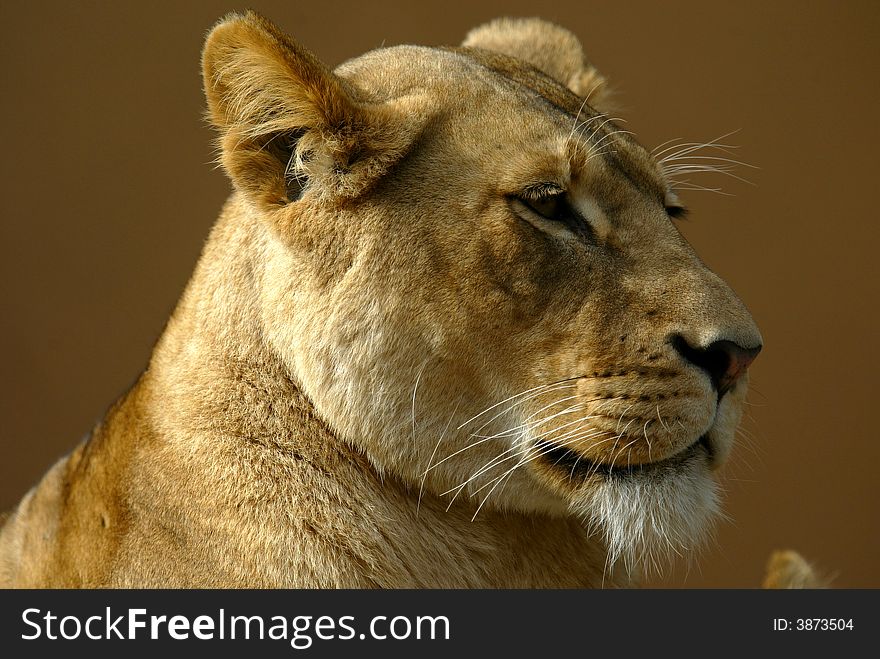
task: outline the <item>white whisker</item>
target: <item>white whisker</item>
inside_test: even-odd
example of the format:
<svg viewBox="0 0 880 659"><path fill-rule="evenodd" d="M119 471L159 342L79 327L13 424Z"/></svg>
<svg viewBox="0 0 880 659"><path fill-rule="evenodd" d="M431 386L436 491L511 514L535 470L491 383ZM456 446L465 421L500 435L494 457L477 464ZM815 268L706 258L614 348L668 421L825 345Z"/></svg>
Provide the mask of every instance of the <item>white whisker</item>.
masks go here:
<svg viewBox="0 0 880 659"><path fill-rule="evenodd" d="M510 401L534 392L547 389L551 387L578 379L580 376L569 378L552 383L538 386L511 396L504 400L494 404L469 419L457 427L457 431L474 421L481 416L502 405Z"/></svg>
<svg viewBox="0 0 880 659"><path fill-rule="evenodd" d="M418 498L416 515L418 516L420 509L420 503L424 492L424 488L428 473L435 457L438 449L449 428L451 422L459 408L463 398L460 397L443 430L435 445L428 462L429 467L423 472L421 480Z"/></svg>

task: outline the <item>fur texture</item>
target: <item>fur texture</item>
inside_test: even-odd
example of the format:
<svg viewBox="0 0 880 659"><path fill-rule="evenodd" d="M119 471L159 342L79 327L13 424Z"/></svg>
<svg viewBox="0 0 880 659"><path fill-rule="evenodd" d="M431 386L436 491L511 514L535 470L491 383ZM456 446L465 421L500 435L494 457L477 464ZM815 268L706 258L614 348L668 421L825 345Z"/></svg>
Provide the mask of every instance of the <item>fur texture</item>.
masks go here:
<svg viewBox="0 0 880 659"><path fill-rule="evenodd" d="M679 346L698 352L723 341L756 350L762 341L746 309L726 285L702 264L668 218L678 204L659 163L594 104L602 105L604 84L571 33L538 20L499 20L470 32L462 48L398 47L376 50L331 71L268 21L251 13L226 17L211 31L202 56L209 117L218 130L221 161L235 188L144 374L81 446L55 466L21 503L0 532L0 586L325 587L564 587L632 584L641 566L696 549L717 511L713 473L730 451L746 388L746 376L724 391Z"/></svg>
<svg viewBox="0 0 880 659"><path fill-rule="evenodd" d="M829 580L818 573L815 568L798 553L790 550L775 551L768 562L763 588L767 589L807 589L828 588Z"/></svg>

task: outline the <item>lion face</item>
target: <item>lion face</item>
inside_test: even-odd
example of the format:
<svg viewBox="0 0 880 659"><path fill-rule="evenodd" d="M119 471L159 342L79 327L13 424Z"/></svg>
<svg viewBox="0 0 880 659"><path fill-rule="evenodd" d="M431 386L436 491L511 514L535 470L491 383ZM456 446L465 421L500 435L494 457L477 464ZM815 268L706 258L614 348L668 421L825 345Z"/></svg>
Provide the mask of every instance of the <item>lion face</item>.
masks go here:
<svg viewBox="0 0 880 659"><path fill-rule="evenodd" d="M266 337L335 434L364 452L378 469L410 483L419 495L446 497L454 505L578 515L605 537L613 559L646 560L665 549L678 552L700 542L717 510L713 471L723 463L731 448L746 389L746 369L761 347L761 338L747 311L727 285L701 263L672 222L682 208L657 162L617 122L600 111L604 81L585 60L572 34L540 21L500 21L471 32L463 49L400 47L374 51L331 72L271 24L251 14L223 21L210 35L203 57L208 103L223 144L222 159L249 214L272 228L260 277Z"/></svg>

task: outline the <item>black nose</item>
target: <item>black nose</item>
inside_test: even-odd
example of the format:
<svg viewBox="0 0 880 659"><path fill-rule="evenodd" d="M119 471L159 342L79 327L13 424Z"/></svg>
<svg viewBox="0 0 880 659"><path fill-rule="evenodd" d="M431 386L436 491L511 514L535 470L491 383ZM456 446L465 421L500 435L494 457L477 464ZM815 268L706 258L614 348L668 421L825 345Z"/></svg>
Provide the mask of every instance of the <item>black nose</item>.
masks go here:
<svg viewBox="0 0 880 659"><path fill-rule="evenodd" d="M711 381L719 396L724 395L747 370L752 361L756 358L762 347L745 348L731 341L724 340L716 341L704 348L691 346L681 335L677 335L672 338L672 345L684 359L705 371L709 376Z"/></svg>

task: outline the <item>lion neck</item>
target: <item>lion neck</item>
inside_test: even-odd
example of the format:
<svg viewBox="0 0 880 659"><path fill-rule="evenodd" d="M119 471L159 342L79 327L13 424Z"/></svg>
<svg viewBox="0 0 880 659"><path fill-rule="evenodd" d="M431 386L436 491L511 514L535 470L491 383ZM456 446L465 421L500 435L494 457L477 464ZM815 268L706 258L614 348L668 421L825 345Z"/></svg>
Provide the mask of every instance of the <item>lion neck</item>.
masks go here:
<svg viewBox="0 0 880 659"><path fill-rule="evenodd" d="M303 415L317 419L314 408L267 339L261 312L262 256L270 239L269 229L247 211L234 194L225 206L207 241L193 275L153 353L147 379L157 403L166 406L162 414L169 419L169 431L189 437L236 436L260 443L294 441L300 428Z"/></svg>

